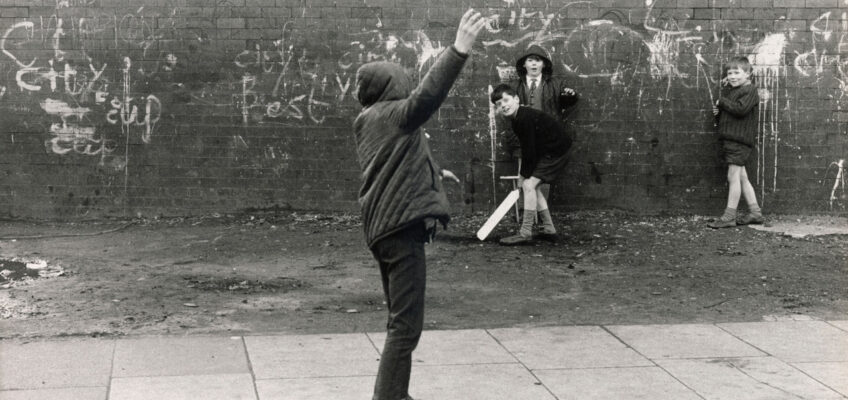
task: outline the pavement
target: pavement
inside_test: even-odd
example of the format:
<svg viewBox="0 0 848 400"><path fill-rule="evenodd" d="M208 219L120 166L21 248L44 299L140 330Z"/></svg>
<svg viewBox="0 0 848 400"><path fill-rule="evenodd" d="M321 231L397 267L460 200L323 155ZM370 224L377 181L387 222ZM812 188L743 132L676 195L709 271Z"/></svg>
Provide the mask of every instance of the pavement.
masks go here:
<svg viewBox="0 0 848 400"><path fill-rule="evenodd" d="M848 398L848 321L824 321L804 318L763 322L706 324L573 326L425 331L414 357L410 394L418 400L491 400L640 399L819 400ZM81 338L13 339L0 341L0 400L40 399L62 400L275 399L370 399L384 333L298 335L274 334L247 336L160 336Z"/></svg>

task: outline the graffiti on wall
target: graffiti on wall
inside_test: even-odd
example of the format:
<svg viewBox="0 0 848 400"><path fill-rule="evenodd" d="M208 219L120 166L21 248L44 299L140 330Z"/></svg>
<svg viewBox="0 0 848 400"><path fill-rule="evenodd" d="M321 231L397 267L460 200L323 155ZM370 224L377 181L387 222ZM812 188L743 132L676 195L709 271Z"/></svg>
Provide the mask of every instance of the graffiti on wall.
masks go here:
<svg viewBox="0 0 848 400"><path fill-rule="evenodd" d="M41 17L18 22L6 28L0 40L0 51L4 57L6 85L0 91L0 98L25 109L28 102L36 103L46 117L40 121L23 121L27 125L41 125L48 138L44 141L46 150L57 155L74 154L99 157L101 164L120 169L126 166L126 156L116 152L120 145L136 140L146 143L151 141L162 112L162 105L157 95L146 91L144 84L137 84L136 80L149 80L157 71L146 71L142 65L133 66L133 57L150 59L159 56L150 49L167 47L164 43L174 32L169 26L167 18L154 19L143 15L143 6L135 13L123 15L103 15L79 18ZM97 0L57 0L56 8L95 6ZM175 55L166 53L154 69L167 68L176 62Z"/></svg>
<svg viewBox="0 0 848 400"><path fill-rule="evenodd" d="M846 195L845 189L846 187L846 167L844 158L831 163L827 169L828 173L834 166L836 171L830 195L828 199L828 203L830 210L834 210L834 204L839 208L845 209L846 205L845 203Z"/></svg>
<svg viewBox="0 0 848 400"><path fill-rule="evenodd" d="M494 14L489 24L489 32L498 34L496 38L484 42L490 62L497 64L497 75L502 81L514 78L514 57L502 57L501 54L516 54L512 50L538 44L549 50L562 70L578 82L601 87L611 95L580 100L590 104L582 108L592 114L582 122L585 131L601 130L604 123L624 120L641 121L649 126L644 131L658 131L669 121L663 114L672 104L671 89L692 89L695 96L702 96L700 109L705 110L703 121L710 121L707 111L718 95L723 62L735 55L747 56L752 62L754 79L761 97L758 139L757 182L764 198L768 187L773 192L777 190L781 148L790 145L780 136L792 127L792 93L785 87L791 71L794 80L814 82L820 90L836 100L836 111L845 110L848 78L848 12L826 12L811 22L809 32L797 32L791 29L780 32L733 29L719 18L721 12L716 10L710 27L694 24L674 7L657 7L663 1L647 1L643 17L634 18L633 10L598 10L582 14L602 16L575 21L573 12L580 8L589 9L595 6L590 2L575 1L556 9L530 12L506 0L507 13ZM615 151L610 153L625 157L631 152ZM634 136L627 136L628 148L632 148ZM838 86L835 91L831 79L836 79ZM842 127L842 134L848 134L848 127ZM493 127L490 134L494 138L497 133Z"/></svg>
<svg viewBox="0 0 848 400"><path fill-rule="evenodd" d="M442 45L429 39L423 31L411 31L409 36L386 34L378 30L349 34L349 48L332 49L327 46L296 46L290 33L284 24L280 39L253 44L253 48L240 52L233 61L234 65L242 71L241 93L232 96L245 124L264 122L283 122L290 121L318 124L324 123L329 113L346 100L351 92L356 70L362 64L373 61L387 61L396 62L420 74L427 63L444 49Z"/></svg>
<svg viewBox="0 0 848 400"><path fill-rule="evenodd" d="M848 11L826 11L808 23L809 29L799 32L789 27L774 31L722 21L717 8L712 19L694 19L666 0L645 0L644 6L627 9L602 9L590 0L554 4L540 0L504 0L486 11L488 22L481 46L475 49L475 68L489 71L488 81L514 79L515 53L535 43L549 50L555 62L555 68L578 86L590 88L595 96L584 97L580 127L586 133L602 132L625 120L638 127L622 137L620 146L602 150L608 163L624 162L653 145L656 132L668 132L674 118L685 118L691 130L698 130L695 114L703 119L702 131L711 130L711 106L718 95L722 65L730 56L745 55L751 59L761 99L756 178L763 195L777 191L780 160L792 137L793 124L799 117L795 89L798 83L816 88L821 96L833 98L837 113L848 112ZM93 10L84 17L31 17L0 28L0 108L36 110L38 118L23 122L38 127L45 138L45 149L52 154L94 156L119 168L126 168L129 143L155 143L169 107L163 88L150 84L166 73L185 67L184 53L199 45L216 46L202 30L180 26L180 10L146 11L143 6L128 14L112 14L97 12L100 0L56 0L56 10L85 6ZM244 128L260 124L315 126L355 115L357 105L353 95L356 68L369 61L397 61L419 79L446 44L439 39L451 32L439 26L395 32L380 27L344 33L319 31L322 37L301 37L295 16L278 28L272 38L247 40L243 49L207 53L225 64L219 82L196 82L186 98L191 106L223 105ZM462 81L453 89L475 97L468 120L480 124L477 141L492 146L492 160L499 140L489 107L487 136L486 115L479 109L486 87L462 87L469 84ZM285 153L287 166L291 150L275 144L261 153L279 163L278 153ZM233 147L250 150L251 139L234 134ZM825 121L848 136L848 126L834 119ZM688 101L685 107L674 101L683 97Z"/></svg>

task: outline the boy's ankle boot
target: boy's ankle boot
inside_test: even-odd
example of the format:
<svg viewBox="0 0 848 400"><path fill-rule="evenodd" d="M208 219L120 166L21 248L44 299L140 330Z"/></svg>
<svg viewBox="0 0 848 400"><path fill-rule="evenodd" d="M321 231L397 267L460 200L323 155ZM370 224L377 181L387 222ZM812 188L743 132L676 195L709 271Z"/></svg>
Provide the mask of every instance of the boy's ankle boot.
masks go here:
<svg viewBox="0 0 848 400"><path fill-rule="evenodd" d="M500 244L507 245L516 245L532 242L532 231L536 216L536 210L529 210L525 209L523 215L522 223L517 234L500 239Z"/></svg>
<svg viewBox="0 0 848 400"><path fill-rule="evenodd" d="M749 210L748 214L738 217L736 222L740 225L755 224L764 224L764 219L760 207L756 204L749 204L748 206Z"/></svg>
<svg viewBox="0 0 848 400"><path fill-rule="evenodd" d="M733 227L737 226L736 217L736 209L730 208L726 208L724 214L718 219L708 224L709 227L714 229L721 228Z"/></svg>
<svg viewBox="0 0 848 400"><path fill-rule="evenodd" d="M545 209L538 212L541 222L542 233L549 235L555 235L557 232L554 226L552 219L549 209Z"/></svg>

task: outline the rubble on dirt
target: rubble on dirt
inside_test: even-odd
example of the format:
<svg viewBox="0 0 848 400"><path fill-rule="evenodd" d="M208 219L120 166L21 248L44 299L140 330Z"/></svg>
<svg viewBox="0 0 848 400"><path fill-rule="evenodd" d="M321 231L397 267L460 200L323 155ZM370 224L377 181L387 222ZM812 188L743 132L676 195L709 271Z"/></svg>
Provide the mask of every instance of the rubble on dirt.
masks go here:
<svg viewBox="0 0 848 400"><path fill-rule="evenodd" d="M364 241L358 213L256 212L186 217L160 217L66 223L37 223L16 220L0 226L0 259L26 259L34 268L24 269L30 273L54 272L65 279L36 278L0 289L0 337L70 334L113 335L132 334L291 331L304 332L344 332L374 329L386 323L379 271ZM637 216L614 210L554 213L559 239L553 242L539 240L522 247L500 247L497 239L518 229L513 214L508 215L483 242L474 235L489 215L484 211L454 216L447 230L439 229L435 241L427 246L427 330L561 324L673 323L803 318L845 319L848 302L848 234L797 237L744 226L717 231L705 227L709 217L697 215ZM822 224L837 217L768 217L766 228Z"/></svg>

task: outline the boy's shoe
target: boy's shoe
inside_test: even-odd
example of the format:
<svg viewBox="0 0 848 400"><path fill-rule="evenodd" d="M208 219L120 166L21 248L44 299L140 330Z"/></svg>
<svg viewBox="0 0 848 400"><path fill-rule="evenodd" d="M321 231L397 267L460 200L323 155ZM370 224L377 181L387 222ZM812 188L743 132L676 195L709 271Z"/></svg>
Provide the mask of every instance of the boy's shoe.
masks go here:
<svg viewBox="0 0 848 400"><path fill-rule="evenodd" d="M532 242L532 236L525 236L520 234L516 234L511 236L500 239L499 243L502 245L515 245L526 244Z"/></svg>
<svg viewBox="0 0 848 400"><path fill-rule="evenodd" d="M543 231L539 231L535 236L535 238L542 240L553 242L557 241L559 237L557 233L550 233Z"/></svg>
<svg viewBox="0 0 848 400"><path fill-rule="evenodd" d="M718 219L714 221L709 223L708 222L708 227L715 229L733 227L737 226L736 220L730 220Z"/></svg>
<svg viewBox="0 0 848 400"><path fill-rule="evenodd" d="M762 215L747 214L737 218L736 222L738 225L759 224L764 224L764 219Z"/></svg>

